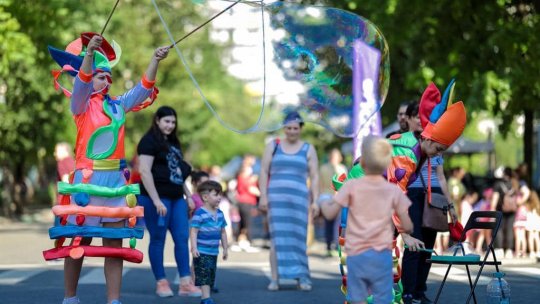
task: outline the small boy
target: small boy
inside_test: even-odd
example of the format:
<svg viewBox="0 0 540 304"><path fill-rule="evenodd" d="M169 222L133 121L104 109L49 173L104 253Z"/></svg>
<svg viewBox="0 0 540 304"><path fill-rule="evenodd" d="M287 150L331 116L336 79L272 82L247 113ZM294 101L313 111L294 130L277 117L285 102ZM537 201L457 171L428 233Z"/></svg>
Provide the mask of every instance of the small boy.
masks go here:
<svg viewBox="0 0 540 304"><path fill-rule="evenodd" d="M211 288L214 284L217 265L217 257L219 253L219 249L220 239L223 250L223 260L227 259L228 242L225 228L227 224L224 218L224 214L218 208L221 199L222 189L221 185L217 182L213 181L206 181L198 186L197 191L201 197L204 203L202 207L196 210L191 220L191 230L190 234L191 248L195 273L195 286L201 286L202 291L201 304L215 304L210 295Z"/></svg>
<svg viewBox="0 0 540 304"><path fill-rule="evenodd" d="M372 291L374 303L391 303L393 282L392 267L392 256L391 252L394 229L392 218L392 214L396 214L400 221L400 232L412 233L413 225L408 213L408 209L411 203L405 194L394 184L388 182L382 175L391 162L392 154L392 147L386 140L375 137L368 137L363 142L361 163L366 175L358 179L351 179L346 182L332 200L324 202L321 209L325 218L335 218L340 211L341 207L349 207L348 212L345 249L347 254L348 284L348 293L349 303L356 304L365 302L368 295L368 289Z"/></svg>

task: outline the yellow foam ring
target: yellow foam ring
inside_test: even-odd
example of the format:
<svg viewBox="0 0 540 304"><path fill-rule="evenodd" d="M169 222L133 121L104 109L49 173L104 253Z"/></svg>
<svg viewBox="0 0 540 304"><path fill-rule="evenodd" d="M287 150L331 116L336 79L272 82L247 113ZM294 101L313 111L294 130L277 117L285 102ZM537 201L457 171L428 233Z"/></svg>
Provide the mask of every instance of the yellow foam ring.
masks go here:
<svg viewBox="0 0 540 304"><path fill-rule="evenodd" d="M142 206L137 206L133 208L127 207L113 207L91 206L82 207L75 205L55 205L52 209L53 213L58 216L63 215L76 215L81 214L89 216L93 216L111 218L121 218L140 217L144 217L144 210Z"/></svg>
<svg viewBox="0 0 540 304"><path fill-rule="evenodd" d="M135 195L133 194L129 194L127 195L126 196L126 200L128 207L133 208L137 205L137 200Z"/></svg>
<svg viewBox="0 0 540 304"><path fill-rule="evenodd" d="M119 159L103 159L99 160L93 160L93 169L98 170L120 170L121 166L121 160Z"/></svg>
<svg viewBox="0 0 540 304"><path fill-rule="evenodd" d="M341 285L341 292L345 295L347 295L347 287L343 285Z"/></svg>
<svg viewBox="0 0 540 304"><path fill-rule="evenodd" d="M74 259L80 259L84 254L84 249L81 247L74 247L76 248L72 248L69 253L69 256Z"/></svg>
<svg viewBox="0 0 540 304"><path fill-rule="evenodd" d="M397 266L399 262L400 261L396 258L394 258L393 261L393 266L396 267L397 267Z"/></svg>
<svg viewBox="0 0 540 304"><path fill-rule="evenodd" d="M135 249L136 245L137 242L135 238L131 238L129 243L130 247L130 248Z"/></svg>
<svg viewBox="0 0 540 304"><path fill-rule="evenodd" d="M346 265L346 256L342 256L340 259L340 261L342 265Z"/></svg>

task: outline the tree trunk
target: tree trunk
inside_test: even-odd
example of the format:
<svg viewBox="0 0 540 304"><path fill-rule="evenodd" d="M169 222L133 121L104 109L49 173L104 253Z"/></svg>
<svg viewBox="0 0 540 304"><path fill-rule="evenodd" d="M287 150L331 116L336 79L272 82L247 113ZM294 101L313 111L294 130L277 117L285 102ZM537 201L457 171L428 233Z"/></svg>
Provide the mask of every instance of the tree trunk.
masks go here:
<svg viewBox="0 0 540 304"><path fill-rule="evenodd" d="M534 141L533 142L534 130L533 131L534 123L534 110L529 109L525 109L524 112L525 119L524 124L524 134L523 138L524 148L524 162L527 166L528 169L526 179L527 184L531 185L532 180L533 160L533 149L534 149L533 145Z"/></svg>

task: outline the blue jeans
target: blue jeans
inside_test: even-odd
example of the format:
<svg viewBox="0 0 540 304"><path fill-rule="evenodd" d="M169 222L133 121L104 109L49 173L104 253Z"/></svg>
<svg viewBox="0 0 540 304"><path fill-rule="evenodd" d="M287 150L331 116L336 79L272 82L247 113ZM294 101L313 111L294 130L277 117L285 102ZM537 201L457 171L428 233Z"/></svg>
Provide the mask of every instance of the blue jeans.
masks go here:
<svg viewBox="0 0 540 304"><path fill-rule="evenodd" d="M164 219L164 225L159 227L158 222L159 216L151 199L148 196L138 195L138 204L144 207L144 215L146 226L150 236L150 240L148 252L152 270L156 280L166 278L163 261L164 249L167 231L170 231L175 245L174 248L175 259L180 277L190 276L189 255L189 246L188 248L189 234L188 203L182 198L176 199L160 198L167 209L167 213Z"/></svg>

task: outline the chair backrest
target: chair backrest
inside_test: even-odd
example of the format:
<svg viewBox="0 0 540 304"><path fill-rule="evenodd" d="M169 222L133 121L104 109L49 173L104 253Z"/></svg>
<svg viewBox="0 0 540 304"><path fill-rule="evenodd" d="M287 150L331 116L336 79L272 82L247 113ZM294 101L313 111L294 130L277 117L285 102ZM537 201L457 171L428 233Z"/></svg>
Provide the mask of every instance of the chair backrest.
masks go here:
<svg viewBox="0 0 540 304"><path fill-rule="evenodd" d="M485 229L492 230L493 232L490 244L487 246L491 247L495 239L499 229L502 218L502 212L498 211L474 211L470 216L464 228L463 232L461 236L460 241L461 242L465 241L466 237L467 231L474 229Z"/></svg>

